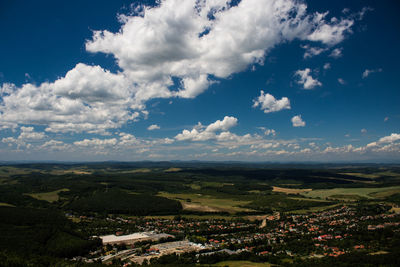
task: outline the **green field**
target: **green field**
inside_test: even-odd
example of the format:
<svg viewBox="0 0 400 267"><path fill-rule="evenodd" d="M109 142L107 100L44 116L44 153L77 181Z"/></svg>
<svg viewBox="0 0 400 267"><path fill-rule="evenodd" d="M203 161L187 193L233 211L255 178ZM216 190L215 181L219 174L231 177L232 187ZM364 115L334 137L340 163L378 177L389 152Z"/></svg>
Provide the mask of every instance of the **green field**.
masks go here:
<svg viewBox="0 0 400 267"><path fill-rule="evenodd" d="M5 207L3 206L8 207L16 207L14 205L2 202L0 202L0 207Z"/></svg>
<svg viewBox="0 0 400 267"><path fill-rule="evenodd" d="M66 188L64 188L62 189L57 190L50 192L38 193L24 194L30 196L32 196L31 197L39 200L43 200L51 203L54 202L58 201L60 199L59 194L61 192L65 192L70 190Z"/></svg>
<svg viewBox="0 0 400 267"><path fill-rule="evenodd" d="M196 194L180 194L161 192L157 195L164 197L177 200L181 202L183 209L195 211L208 212L227 212L232 213L244 211L252 211L249 209L239 207L250 203L252 201L240 201L232 199L224 198L216 198L212 196L208 195Z"/></svg>
<svg viewBox="0 0 400 267"><path fill-rule="evenodd" d="M223 215L215 214L209 213L211 214L200 215L190 214L186 214L178 215L182 218L188 219L203 220L208 220L212 219L219 220L228 220L226 221L242 219L243 218L242 216L228 215ZM147 219L168 219L172 220L177 216L175 215L157 215L155 216L143 216ZM130 218L138 218L141 216L127 216Z"/></svg>
<svg viewBox="0 0 400 267"><path fill-rule="evenodd" d="M326 206L315 207L311 207L307 209L300 209L287 212L290 214L306 214L315 212L319 212L334 208L335 207L342 205L343 204L337 203L339 204L335 204Z"/></svg>
<svg viewBox="0 0 400 267"><path fill-rule="evenodd" d="M326 189L322 189L314 190L307 192L303 192L302 195L312 198L320 198L324 199L328 198L332 196L339 195L343 196L344 195L348 195L352 196L357 195L361 197L363 197L371 199L375 197L376 197L376 193L379 193L384 195L385 192L396 192L396 191L400 192L400 186L391 186L393 187L371 188L342 188Z"/></svg>
<svg viewBox="0 0 400 267"><path fill-rule="evenodd" d="M400 177L400 174L398 173L393 172L389 171L386 171L382 172L368 173L352 172L342 173L342 174L354 176L364 178L375 179L379 178L383 176L398 177Z"/></svg>
<svg viewBox="0 0 400 267"><path fill-rule="evenodd" d="M267 267L272 266L271 264L267 263L257 263L249 261L225 261L210 265L213 266L219 266L240 267Z"/></svg>

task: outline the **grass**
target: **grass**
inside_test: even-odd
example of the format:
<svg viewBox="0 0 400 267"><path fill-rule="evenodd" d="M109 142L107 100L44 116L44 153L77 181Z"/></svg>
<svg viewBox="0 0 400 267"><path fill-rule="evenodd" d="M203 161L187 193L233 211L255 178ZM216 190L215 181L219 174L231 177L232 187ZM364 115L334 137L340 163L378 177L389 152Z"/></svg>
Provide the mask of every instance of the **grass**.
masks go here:
<svg viewBox="0 0 400 267"><path fill-rule="evenodd" d="M193 183L189 185L190 188L194 190L201 190L201 185L194 183Z"/></svg>
<svg viewBox="0 0 400 267"><path fill-rule="evenodd" d="M22 168L18 168L9 166L1 166L0 169L0 176L6 177L10 177L12 175L18 175L29 174L32 170Z"/></svg>
<svg viewBox="0 0 400 267"><path fill-rule="evenodd" d="M359 177L364 178L375 179L379 178L383 176L400 177L400 174L398 173L393 172L389 171L385 171L383 172L379 172L371 173L367 174L367 173L354 172L340 173L342 174Z"/></svg>
<svg viewBox="0 0 400 267"><path fill-rule="evenodd" d="M240 267L268 267L272 265L268 263L259 263L248 261L224 261L217 263L210 266L219 266Z"/></svg>
<svg viewBox="0 0 400 267"><path fill-rule="evenodd" d="M273 191L275 192L279 192L287 194L298 194L311 191L313 189L300 189L288 188L273 186Z"/></svg>
<svg viewBox="0 0 400 267"><path fill-rule="evenodd" d="M146 168L140 168L138 169L129 170L125 171L121 171L120 173L150 173L151 171L150 169Z"/></svg>
<svg viewBox="0 0 400 267"><path fill-rule="evenodd" d="M70 190L66 188L64 188L62 189L57 190L50 192L38 193L24 194L39 200L43 200L51 203L54 202L58 201L60 199L59 194L61 192L65 192Z"/></svg>
<svg viewBox="0 0 400 267"><path fill-rule="evenodd" d="M325 199L335 195L358 195L358 196L367 198L371 199L376 198L375 194L380 193L387 192L395 190L400 190L400 186L391 186L393 187L371 188L344 188L324 189L314 190L307 192L300 193L303 195L307 197L314 198L320 198Z"/></svg>
<svg viewBox="0 0 400 267"><path fill-rule="evenodd" d="M327 200L317 199L305 198L299 197L290 197L287 199L298 200L305 201L320 202L331 202Z"/></svg>
<svg viewBox="0 0 400 267"><path fill-rule="evenodd" d="M18 181L10 178L6 178L2 177L0 179L0 185L13 185L18 183Z"/></svg>
<svg viewBox="0 0 400 267"><path fill-rule="evenodd" d="M231 220L240 219L244 217L238 216L221 215L215 214L198 215L190 214L184 214L182 215L178 215L182 218L200 220L208 220L212 219L221 220L225 220L229 221ZM157 216L145 216L146 219L167 219L172 220L177 215L161 215ZM129 218L138 218L138 216L129 216Z"/></svg>
<svg viewBox="0 0 400 267"><path fill-rule="evenodd" d="M341 205L343 204L339 203L337 204L336 204L325 206L315 207L311 207L308 209L304 209L294 210L286 213L293 214L306 214L311 213L324 211Z"/></svg>
<svg viewBox="0 0 400 267"><path fill-rule="evenodd" d="M183 170L180 168L176 168L172 167L163 171L166 172L177 172Z"/></svg>
<svg viewBox="0 0 400 267"><path fill-rule="evenodd" d="M8 203L0 202L0 208L1 206L6 207L14 207L16 206Z"/></svg>
<svg viewBox="0 0 400 267"><path fill-rule="evenodd" d="M393 207L390 209L390 212L396 213L396 214L400 213L400 207L391 206Z"/></svg>
<svg viewBox="0 0 400 267"><path fill-rule="evenodd" d="M189 210L195 211L210 212L227 212L232 213L244 211L250 211L250 209L242 208L238 206L246 205L250 203L250 201L240 201L232 199L224 198L216 198L212 196L199 194L174 194L165 192L161 192L157 195L164 197L180 201L184 209Z"/></svg>
<svg viewBox="0 0 400 267"><path fill-rule="evenodd" d="M88 175L92 174L92 172L88 170L79 168L80 169L76 169L70 168L72 169L53 169L49 171L45 170L40 170L41 173L49 174L54 175L64 175L68 174L83 175Z"/></svg>
<svg viewBox="0 0 400 267"><path fill-rule="evenodd" d="M391 190L379 192L374 193L370 194L372 197L379 198L383 198L388 197L395 194L400 193L400 189L395 189Z"/></svg>
<svg viewBox="0 0 400 267"><path fill-rule="evenodd" d="M357 201L363 199L364 197L358 195L352 194L341 194L337 195L332 195L329 197L330 199L346 201Z"/></svg>

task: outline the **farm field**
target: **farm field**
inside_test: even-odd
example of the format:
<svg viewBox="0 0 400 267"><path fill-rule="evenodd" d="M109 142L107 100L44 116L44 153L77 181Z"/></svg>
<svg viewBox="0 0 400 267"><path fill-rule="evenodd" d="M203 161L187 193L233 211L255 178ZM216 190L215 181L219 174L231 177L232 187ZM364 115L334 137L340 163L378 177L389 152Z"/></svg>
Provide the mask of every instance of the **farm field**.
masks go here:
<svg viewBox="0 0 400 267"><path fill-rule="evenodd" d="M275 192L279 192L287 194L298 194L306 192L312 191L312 189L302 189L288 188L273 186L273 191Z"/></svg>
<svg viewBox="0 0 400 267"><path fill-rule="evenodd" d="M394 172L388 171L383 171L385 172L366 173L355 172L351 172L341 173L342 174L354 176L365 178L375 179L379 178L383 176L398 177L400 177L400 174Z"/></svg>
<svg viewBox="0 0 400 267"><path fill-rule="evenodd" d="M43 200L51 203L54 202L58 201L60 199L59 194L61 192L66 192L70 190L66 188L64 188L62 189L57 190L50 192L38 193L24 194L30 196L38 200Z"/></svg>
<svg viewBox="0 0 400 267"><path fill-rule="evenodd" d="M9 207L16 207L14 205L2 202L0 202L0 207L4 207L2 206Z"/></svg>
<svg viewBox="0 0 400 267"><path fill-rule="evenodd" d="M345 188L323 189L319 189L301 193L303 195L307 197L314 198L320 198L324 199L328 198L332 196L339 195L343 196L346 195L357 195L361 197L368 198L372 198L376 197L376 193L385 194L385 192L400 192L400 186L391 186L393 187L371 188Z"/></svg>
<svg viewBox="0 0 400 267"><path fill-rule="evenodd" d="M334 204L330 205L317 207L312 207L305 209L293 210L286 213L290 214L306 214L310 213L319 212L331 209L341 205L342 204Z"/></svg>
<svg viewBox="0 0 400 267"><path fill-rule="evenodd" d="M183 209L194 211L207 212L227 212L232 213L244 211L252 211L249 209L238 207L244 205L248 204L252 201L240 201L232 199L222 198L216 198L212 196L199 194L174 194L165 192L161 192L157 195L164 197L177 200L181 202Z"/></svg>
<svg viewBox="0 0 400 267"><path fill-rule="evenodd" d="M172 168L169 168L163 171L166 172L177 172L183 170L180 168L170 167Z"/></svg>

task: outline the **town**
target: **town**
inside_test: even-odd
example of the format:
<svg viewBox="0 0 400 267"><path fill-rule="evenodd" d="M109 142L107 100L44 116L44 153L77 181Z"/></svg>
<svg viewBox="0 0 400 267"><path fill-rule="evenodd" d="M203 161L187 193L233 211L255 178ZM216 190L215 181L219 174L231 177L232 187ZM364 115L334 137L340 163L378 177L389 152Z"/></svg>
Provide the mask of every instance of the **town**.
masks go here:
<svg viewBox="0 0 400 267"><path fill-rule="evenodd" d="M393 239L393 233L399 236L400 226L400 214L392 211L388 206L378 204L372 208L353 205L340 205L330 210L300 215L291 215L283 213L277 213L267 216L252 216L230 219L204 219L187 216L176 216L172 218L147 218L143 217L131 218L110 216L103 219L99 218L67 214L69 218L77 221L88 231L114 234L101 236L103 247L84 257L77 257L76 260L88 262L117 263L125 265L138 265L152 263L167 263L176 259L167 255L172 255L176 257L187 258L193 262L202 264L213 263L221 259L237 259L250 257L258 261L278 262L280 258L284 257L292 262L297 258L312 258L335 257L357 251L367 251L371 254L383 254L388 253L381 243L376 242L376 236L388 240Z"/></svg>

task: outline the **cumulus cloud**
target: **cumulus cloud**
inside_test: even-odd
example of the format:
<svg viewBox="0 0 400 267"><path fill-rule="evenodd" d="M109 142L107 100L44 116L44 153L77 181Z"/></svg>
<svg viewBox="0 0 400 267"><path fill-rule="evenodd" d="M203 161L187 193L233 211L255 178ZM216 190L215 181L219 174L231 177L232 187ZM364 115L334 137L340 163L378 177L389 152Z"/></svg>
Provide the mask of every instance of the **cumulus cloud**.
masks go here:
<svg viewBox="0 0 400 267"><path fill-rule="evenodd" d="M308 13L306 5L300 1L290 0L243 0L234 5L229 0L184 0L161 0L153 7L143 5L131 15L119 15L121 26L117 32L102 30L94 31L91 39L86 42L86 50L93 53L104 53L112 55L121 71L113 73L98 66L90 66L80 63L55 82L46 82L39 85L27 83L18 88L4 84L1 89L0 116L1 128L14 128L22 124L47 125L47 132L83 132L107 134L109 130L121 127L126 122L136 120L139 114L134 110L144 110L146 101L155 98L168 98L172 97L193 98L205 91L213 82L214 77L221 79L242 71L255 64L263 64L268 52L277 45L297 39L303 41L313 41L330 47L339 43L350 33L354 18L328 18L328 13ZM318 86L320 82L307 78L304 83L307 88Z"/></svg>
<svg viewBox="0 0 400 267"><path fill-rule="evenodd" d="M191 99L206 90L211 83L209 76L226 78L233 74L244 70L250 65L263 62L267 52L277 44L295 39L316 41L328 45L340 43L351 30L353 20L332 18L330 21L326 20L328 13L307 14L305 4L290 0L241 0L238 5L230 5L230 1L202 1L188 0L183 2L174 0L160 1L160 5L154 8L142 7L141 16L119 16L123 24L119 32L95 31L92 39L85 44L89 52L101 52L114 55L120 67L140 88L136 97L143 100L155 97L168 97L174 95ZM181 79L181 89L177 92L172 92L167 88L172 85L172 76Z"/></svg>
<svg viewBox="0 0 400 267"><path fill-rule="evenodd" d="M301 115L297 115L293 117L292 118L291 120L293 127L304 127L306 125L305 121L302 120Z"/></svg>
<svg viewBox="0 0 400 267"><path fill-rule="evenodd" d="M345 85L346 83L347 82L343 79L342 78L338 78L338 82L342 85Z"/></svg>
<svg viewBox="0 0 400 267"><path fill-rule="evenodd" d="M276 131L273 129L266 129L264 133L264 134L268 136L268 135L275 136L276 136Z"/></svg>
<svg viewBox="0 0 400 267"><path fill-rule="evenodd" d="M65 144L63 141L55 140L50 140L39 146L39 149L43 150L52 151L65 151L70 148L70 146L69 144Z"/></svg>
<svg viewBox="0 0 400 267"><path fill-rule="evenodd" d="M225 116L223 120L217 120L216 122L212 123L205 127L200 123L194 127L191 131L185 129L179 134L175 136L175 139L179 141L183 141L187 140L192 141L197 141L218 140L222 141L227 140L232 140L236 138L236 135L232 134L233 133L228 132L229 129L237 125L237 118L229 116ZM222 131L222 132L218 134L215 132L219 132Z"/></svg>
<svg viewBox="0 0 400 267"><path fill-rule="evenodd" d="M205 131L211 132L222 131L226 131L233 127L237 125L237 118L229 116L225 116L223 120L217 120L216 122L212 123L206 127Z"/></svg>
<svg viewBox="0 0 400 267"><path fill-rule="evenodd" d="M313 47L309 46L311 45L305 45L300 47L306 50L303 56L305 59L313 57L319 55L327 50L329 48Z"/></svg>
<svg viewBox="0 0 400 267"><path fill-rule="evenodd" d="M363 79L367 78L370 74L382 72L384 70L381 68L377 68L379 69L367 69L363 72L362 77Z"/></svg>
<svg viewBox="0 0 400 267"><path fill-rule="evenodd" d="M335 58L340 58L342 55L343 48L336 48L333 50L332 51L329 56Z"/></svg>
<svg viewBox="0 0 400 267"><path fill-rule="evenodd" d="M331 64L330 63L326 63L323 65L323 69L327 70L331 68Z"/></svg>
<svg viewBox="0 0 400 267"><path fill-rule="evenodd" d="M152 124L154 125L150 125L147 129L147 130L152 131L152 130L156 130L161 129L159 128L161 127L156 124Z"/></svg>
<svg viewBox="0 0 400 267"><path fill-rule="evenodd" d="M307 90L310 89L312 89L318 86L322 86L322 83L316 79L314 79L311 75L311 69L309 68L307 68L303 70L298 70L295 72L295 76L296 76L299 78L298 83L299 84L303 85L303 88Z"/></svg>
<svg viewBox="0 0 400 267"><path fill-rule="evenodd" d="M117 144L117 140L116 138L106 139L102 139L95 138L91 139L85 139L81 141L78 141L74 142L74 145L83 147L94 146L113 146Z"/></svg>
<svg viewBox="0 0 400 267"><path fill-rule="evenodd" d="M219 120L204 127L200 122L191 130L184 130L179 134L174 137L178 141L205 141L212 140L217 142L229 148L236 148L240 145L243 145L251 143L260 138L259 136L253 136L249 134L246 134L242 136L231 133L229 129L237 125L237 120L235 117L225 116L223 120Z"/></svg>
<svg viewBox="0 0 400 267"><path fill-rule="evenodd" d="M253 100L253 107L258 107L266 113L276 112L282 110L291 108L289 99L286 97L282 97L282 98L278 100L272 95L268 93L265 94L263 90L261 90L260 95L260 96Z"/></svg>
<svg viewBox="0 0 400 267"><path fill-rule="evenodd" d="M0 121L11 124L25 124L48 125L46 131L53 132L88 132L99 133L111 128L117 128L127 121L133 119L139 115L137 113L130 111L129 107L132 103L129 83L122 74L114 74L97 66L90 66L79 63L63 77L52 83L43 83L39 86L31 84L24 84L20 89L13 89L11 93L3 96L0 105ZM10 92L10 88L6 91Z"/></svg>
<svg viewBox="0 0 400 267"><path fill-rule="evenodd" d="M2 142L10 145L15 144L17 145L17 148L25 147L29 147L32 145L31 144L27 142L36 142L41 140L45 138L47 136L42 132L36 132L33 127L27 127L24 126L20 127L20 133L18 137L17 138L11 137L7 137L2 139Z"/></svg>
<svg viewBox="0 0 400 267"><path fill-rule="evenodd" d="M379 142L382 143L390 143L400 140L400 134L394 133L393 132L390 136L386 136L379 139Z"/></svg>

